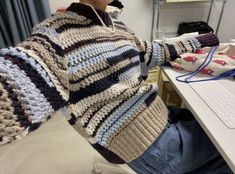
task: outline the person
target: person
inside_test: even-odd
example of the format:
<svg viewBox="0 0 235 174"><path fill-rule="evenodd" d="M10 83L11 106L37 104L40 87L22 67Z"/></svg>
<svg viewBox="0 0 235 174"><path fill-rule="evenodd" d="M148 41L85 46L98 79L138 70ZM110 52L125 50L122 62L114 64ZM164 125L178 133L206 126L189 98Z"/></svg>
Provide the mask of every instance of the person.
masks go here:
<svg viewBox="0 0 235 174"><path fill-rule="evenodd" d="M88 140L91 145L110 162L118 164L126 163L139 174L178 173L231 173L231 171L201 128L188 110L172 109L168 110L157 93L157 87L145 82L149 69L175 59L183 52L194 52L203 47L208 46L218 45L219 41L214 34L206 34L172 43L161 44L156 42L152 43L140 39L124 24L120 21L111 19L105 11L109 0L80 0L80 3L72 3L65 12L57 13L34 27L31 37L14 47L7 48L0 50L0 141L2 145L22 138L39 127L51 117L56 117L58 112L63 112L69 123Z"/></svg>

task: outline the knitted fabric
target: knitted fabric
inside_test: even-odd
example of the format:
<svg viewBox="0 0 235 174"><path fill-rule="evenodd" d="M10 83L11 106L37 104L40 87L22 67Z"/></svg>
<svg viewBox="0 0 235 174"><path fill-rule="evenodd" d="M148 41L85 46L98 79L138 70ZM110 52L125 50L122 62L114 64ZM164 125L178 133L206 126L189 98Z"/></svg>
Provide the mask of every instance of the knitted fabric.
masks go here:
<svg viewBox="0 0 235 174"><path fill-rule="evenodd" d="M116 32L112 32L106 28L111 26L112 21L106 13L100 15L106 26L105 28L91 7L78 3L74 3L63 13L56 14L35 27L31 37L14 48L2 49L0 53L0 142L4 144L23 137L40 126L42 122L46 121L58 109L65 107L69 113L66 117L68 121L76 130L81 131L91 144L103 147L110 155L114 154L126 162L130 162L139 156L155 141L166 125L168 112L165 106L157 94L157 87L146 83L143 79L147 76L147 72L151 68L173 59L181 53L195 51L200 48L203 37L199 40L195 38L175 43L165 45L157 43L149 43L138 38L120 21L114 21ZM209 37L217 39L213 35Z"/></svg>

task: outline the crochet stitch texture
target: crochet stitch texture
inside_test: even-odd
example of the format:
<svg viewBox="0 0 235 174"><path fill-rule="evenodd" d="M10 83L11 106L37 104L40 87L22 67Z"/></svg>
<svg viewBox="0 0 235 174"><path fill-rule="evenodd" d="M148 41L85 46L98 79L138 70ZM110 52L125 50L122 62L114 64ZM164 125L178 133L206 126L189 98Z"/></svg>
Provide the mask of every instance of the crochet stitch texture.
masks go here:
<svg viewBox="0 0 235 174"><path fill-rule="evenodd" d="M146 83L147 72L151 68L174 59L183 52L194 52L202 46L218 44L218 40L213 34L209 34L204 37L194 38L170 44L150 43L140 39L121 22L117 20L113 20L116 32L110 32L106 30L90 7L83 4L73 3L65 12L55 14L50 18L35 26L31 37L13 48L1 49L0 54L0 143L5 144L21 138L39 127L44 122L49 119L54 112L65 107L69 113L67 117L68 122L78 131L82 130L83 134L91 144L101 146L111 155L115 155L126 162L130 162L142 154L159 136L166 125L168 112L164 104L157 94L157 87ZM107 27L111 26L112 22L108 14L97 11Z"/></svg>

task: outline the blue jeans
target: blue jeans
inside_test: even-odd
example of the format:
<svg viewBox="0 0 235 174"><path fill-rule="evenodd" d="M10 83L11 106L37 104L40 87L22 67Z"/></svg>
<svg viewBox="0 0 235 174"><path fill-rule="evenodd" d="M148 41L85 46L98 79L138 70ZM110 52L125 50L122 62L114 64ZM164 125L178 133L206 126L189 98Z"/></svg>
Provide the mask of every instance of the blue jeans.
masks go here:
<svg viewBox="0 0 235 174"><path fill-rule="evenodd" d="M131 168L139 174L231 174L233 173L228 166L205 133L189 111L184 109L174 109L169 109L169 120L167 125L165 129L162 133L157 139L140 157L133 161L128 164Z"/></svg>

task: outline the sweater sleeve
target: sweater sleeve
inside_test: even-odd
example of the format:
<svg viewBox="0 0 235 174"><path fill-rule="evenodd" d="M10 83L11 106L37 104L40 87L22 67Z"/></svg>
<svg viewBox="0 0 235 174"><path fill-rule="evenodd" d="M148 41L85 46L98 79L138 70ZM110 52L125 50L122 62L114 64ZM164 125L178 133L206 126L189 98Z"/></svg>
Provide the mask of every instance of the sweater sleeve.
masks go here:
<svg viewBox="0 0 235 174"><path fill-rule="evenodd" d="M214 34L204 34L206 35L201 35L197 37L170 43L160 44L162 43L155 42L151 43L140 39L136 37L135 38L136 45L139 50L141 54L141 63L144 63L147 67L148 69L162 64L166 62L175 60L180 54L187 52L194 52L203 47L208 46L212 46L220 44L217 38Z"/></svg>
<svg viewBox="0 0 235 174"><path fill-rule="evenodd" d="M68 95L69 93L66 85L68 81L67 75L66 62L63 62L62 55L60 55L60 50L52 38L47 37L46 34L42 35L38 34L31 37L24 42L20 43L17 47L4 49L0 50L0 127L0 145L9 143L15 140L22 138L32 131L40 127L41 124L49 119L53 114L53 113L67 105Z"/></svg>

